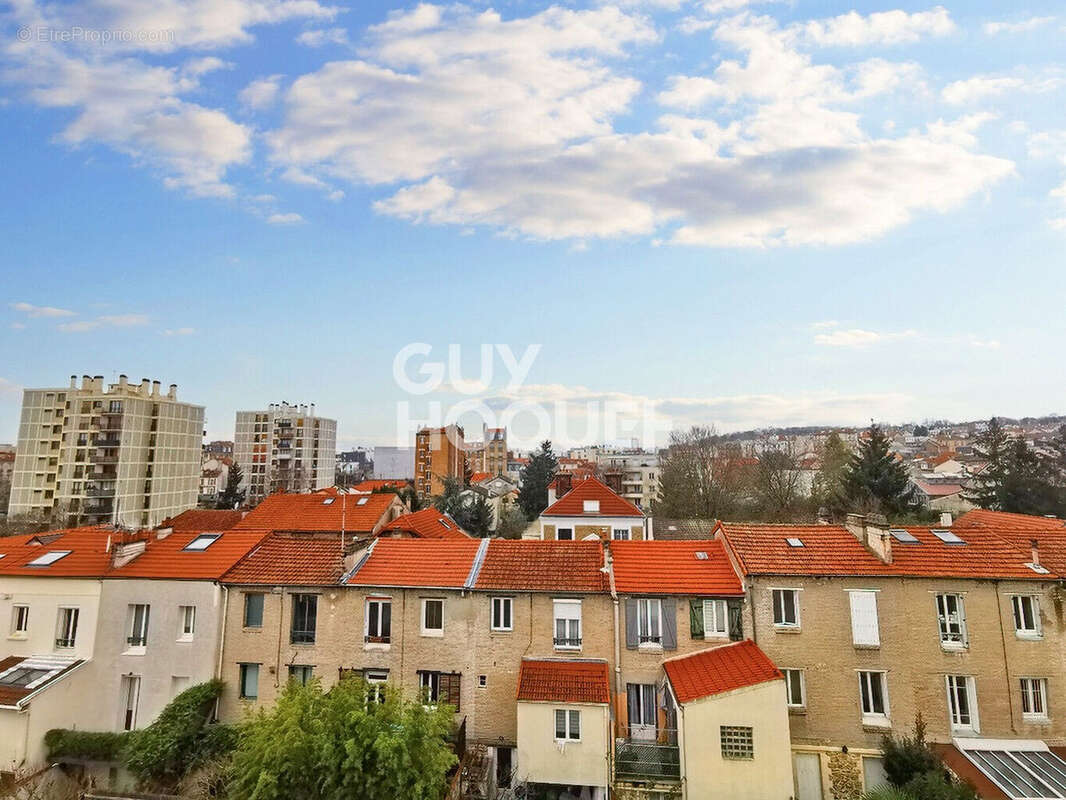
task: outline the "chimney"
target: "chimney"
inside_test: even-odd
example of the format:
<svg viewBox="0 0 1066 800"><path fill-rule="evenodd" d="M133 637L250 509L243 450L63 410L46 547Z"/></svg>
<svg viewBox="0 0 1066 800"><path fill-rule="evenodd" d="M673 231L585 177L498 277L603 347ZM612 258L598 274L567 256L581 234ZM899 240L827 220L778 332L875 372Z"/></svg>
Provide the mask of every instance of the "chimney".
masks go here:
<svg viewBox="0 0 1066 800"><path fill-rule="evenodd" d="M171 384L168 391L167 395L168 399L172 400L176 400L177 384Z"/></svg>
<svg viewBox="0 0 1066 800"><path fill-rule="evenodd" d="M160 540L164 539L173 533L174 530L173 527L163 527L156 530L156 538Z"/></svg>
<svg viewBox="0 0 1066 800"><path fill-rule="evenodd" d="M867 549L874 553L883 563L892 563L891 537L887 521L884 515L876 514L867 515L865 529Z"/></svg>
<svg viewBox="0 0 1066 800"><path fill-rule="evenodd" d="M112 567L119 568L130 562L142 553L143 553L146 547L146 541L140 538L139 540L118 544L113 547L112 558Z"/></svg>
<svg viewBox="0 0 1066 800"><path fill-rule="evenodd" d="M140 384L140 388L139 393L143 396L147 397L150 392L150 381L146 378L142 378Z"/></svg>
<svg viewBox="0 0 1066 800"><path fill-rule="evenodd" d="M73 374L70 378L70 389L77 389L77 376Z"/></svg>
<svg viewBox="0 0 1066 800"><path fill-rule="evenodd" d="M817 525L829 525L831 522L831 517L829 511L825 506L818 507L817 516Z"/></svg>
<svg viewBox="0 0 1066 800"><path fill-rule="evenodd" d="M1040 566L1039 551L1039 544L1036 538L1030 540L1031 550L1031 563L1036 566Z"/></svg>
<svg viewBox="0 0 1066 800"><path fill-rule="evenodd" d="M93 382L91 377L87 375L82 375L82 391L91 391L93 387Z"/></svg>
<svg viewBox="0 0 1066 800"><path fill-rule="evenodd" d="M571 491L572 485L572 475L569 473L557 473L556 478L556 492L557 498L561 498Z"/></svg>
<svg viewBox="0 0 1066 800"><path fill-rule="evenodd" d="M93 383L94 385L94 390L101 392L103 392L104 388L104 376L98 375L94 377Z"/></svg>
<svg viewBox="0 0 1066 800"><path fill-rule="evenodd" d="M152 390L151 395L154 399L159 397L160 381L156 380L152 380Z"/></svg>
<svg viewBox="0 0 1066 800"><path fill-rule="evenodd" d="M865 519L864 515L856 513L847 513L845 524L846 529L850 532L861 542L865 545Z"/></svg>
<svg viewBox="0 0 1066 800"><path fill-rule="evenodd" d="M120 374L119 377L119 384L118 384L121 389L126 389L128 385L128 376L124 374Z"/></svg>
<svg viewBox="0 0 1066 800"><path fill-rule="evenodd" d="M943 528L951 528L953 521L952 513L946 511L940 513L940 526Z"/></svg>

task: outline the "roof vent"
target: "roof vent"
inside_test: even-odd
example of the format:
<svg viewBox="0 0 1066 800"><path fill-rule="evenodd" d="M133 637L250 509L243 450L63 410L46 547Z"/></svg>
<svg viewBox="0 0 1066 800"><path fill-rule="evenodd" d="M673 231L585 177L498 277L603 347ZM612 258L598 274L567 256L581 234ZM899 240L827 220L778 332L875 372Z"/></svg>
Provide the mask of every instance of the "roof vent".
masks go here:
<svg viewBox="0 0 1066 800"><path fill-rule="evenodd" d="M947 544L964 545L966 542L950 530L942 529L934 529L931 531L938 539Z"/></svg>
<svg viewBox="0 0 1066 800"><path fill-rule="evenodd" d="M786 541L790 547L797 548L801 548L805 546L802 540L796 537L789 537Z"/></svg>
<svg viewBox="0 0 1066 800"><path fill-rule="evenodd" d="M890 529L889 532L896 541L903 543L920 543L918 539L905 529Z"/></svg>
<svg viewBox="0 0 1066 800"><path fill-rule="evenodd" d="M697 560L707 560L708 556L707 552L703 551L698 551L694 553Z"/></svg>

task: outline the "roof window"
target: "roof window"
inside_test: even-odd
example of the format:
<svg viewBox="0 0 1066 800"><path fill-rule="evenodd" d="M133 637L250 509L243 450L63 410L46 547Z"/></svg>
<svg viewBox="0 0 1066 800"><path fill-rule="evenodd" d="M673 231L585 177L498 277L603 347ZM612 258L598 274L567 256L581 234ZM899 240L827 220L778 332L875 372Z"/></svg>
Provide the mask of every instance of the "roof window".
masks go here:
<svg viewBox="0 0 1066 800"><path fill-rule="evenodd" d="M789 537L786 541L790 547L797 548L801 548L805 546L802 540L796 537Z"/></svg>
<svg viewBox="0 0 1066 800"><path fill-rule="evenodd" d="M707 552L703 551L695 551L695 558L698 560L707 560L708 556Z"/></svg>
<svg viewBox="0 0 1066 800"><path fill-rule="evenodd" d="M953 544L964 545L966 542L950 530L942 529L934 529L931 531L938 539L947 544Z"/></svg>
<svg viewBox="0 0 1066 800"><path fill-rule="evenodd" d="M323 505L329 505L333 503L335 499L336 498L330 497L325 499L322 502Z"/></svg>
<svg viewBox="0 0 1066 800"><path fill-rule="evenodd" d="M61 551L50 551L30 561L26 566L31 567L44 567L49 566L70 554L70 550L63 550Z"/></svg>
<svg viewBox="0 0 1066 800"><path fill-rule="evenodd" d="M204 551L219 538L222 534L200 534L183 549L189 551Z"/></svg>
<svg viewBox="0 0 1066 800"><path fill-rule="evenodd" d="M1038 574L1049 574L1049 570L1041 565L1027 561L1026 566L1033 571Z"/></svg>
<svg viewBox="0 0 1066 800"><path fill-rule="evenodd" d="M598 513L600 510L600 505L599 500L583 500L583 512L588 513Z"/></svg>
<svg viewBox="0 0 1066 800"><path fill-rule="evenodd" d="M908 531L904 529L890 529L889 532L893 538L902 543L920 543L919 540Z"/></svg>
<svg viewBox="0 0 1066 800"><path fill-rule="evenodd" d="M360 497L357 502L357 505L362 506L360 505L365 505L368 501L368 497Z"/></svg>
<svg viewBox="0 0 1066 800"><path fill-rule="evenodd" d="M447 521L446 521L443 517L438 519L439 523L447 529L451 530L451 527Z"/></svg>

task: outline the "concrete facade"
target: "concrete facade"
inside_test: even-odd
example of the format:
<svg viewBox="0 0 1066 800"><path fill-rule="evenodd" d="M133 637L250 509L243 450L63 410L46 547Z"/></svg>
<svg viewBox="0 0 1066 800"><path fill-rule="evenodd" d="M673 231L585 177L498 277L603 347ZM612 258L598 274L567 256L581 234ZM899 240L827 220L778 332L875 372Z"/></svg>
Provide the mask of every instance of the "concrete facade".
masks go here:
<svg viewBox="0 0 1066 800"><path fill-rule="evenodd" d="M332 486L335 478L337 421L316 415L315 406L274 403L264 410L236 412L234 458L243 473L241 488L246 490L248 500L254 504L267 495L279 491L302 493Z"/></svg>
<svg viewBox="0 0 1066 800"><path fill-rule="evenodd" d="M609 715L607 705L593 704L534 702L517 702L517 727L518 731L517 774L518 782L561 784L599 788L598 797L605 798L610 780L610 767L609 754L611 750ZM578 711L580 721L580 740L556 740L555 735L555 710Z"/></svg>

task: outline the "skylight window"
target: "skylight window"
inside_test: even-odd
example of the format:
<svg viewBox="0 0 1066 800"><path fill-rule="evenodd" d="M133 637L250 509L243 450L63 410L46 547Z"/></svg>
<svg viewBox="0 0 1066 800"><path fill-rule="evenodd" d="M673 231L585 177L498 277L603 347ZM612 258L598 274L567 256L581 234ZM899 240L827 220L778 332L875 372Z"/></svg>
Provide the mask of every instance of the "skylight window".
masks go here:
<svg viewBox="0 0 1066 800"><path fill-rule="evenodd" d="M908 531L904 529L890 529L889 532L893 538L902 543L919 543L919 540Z"/></svg>
<svg viewBox="0 0 1066 800"><path fill-rule="evenodd" d="M366 497L362 497L357 500L357 505L364 505L368 502L368 498Z"/></svg>
<svg viewBox="0 0 1066 800"><path fill-rule="evenodd" d="M451 527L447 521L443 518L439 518L439 523L447 529L451 530Z"/></svg>
<svg viewBox="0 0 1066 800"><path fill-rule="evenodd" d="M322 503L324 505L329 505L333 503L335 499L336 498L330 497L325 499L324 499Z"/></svg>
<svg viewBox="0 0 1066 800"><path fill-rule="evenodd" d="M17 668L0 676L0 684L9 686L20 687L27 687L32 683L48 675L48 670L28 668Z"/></svg>
<svg viewBox="0 0 1066 800"><path fill-rule="evenodd" d="M955 544L964 545L966 542L950 530L942 529L935 529L931 531L938 539L947 544Z"/></svg>
<svg viewBox="0 0 1066 800"><path fill-rule="evenodd" d="M204 551L219 538L222 534L201 534L188 544L184 549L188 551Z"/></svg>
<svg viewBox="0 0 1066 800"><path fill-rule="evenodd" d="M708 560L708 554L704 551L698 551L694 553L697 560Z"/></svg>
<svg viewBox="0 0 1066 800"><path fill-rule="evenodd" d="M1041 565L1035 563L1027 562L1026 566L1036 573L1039 574L1049 574L1049 570Z"/></svg>
<svg viewBox="0 0 1066 800"><path fill-rule="evenodd" d="M795 548L801 548L805 546L802 540L796 537L788 537L786 540L789 546Z"/></svg>
<svg viewBox="0 0 1066 800"><path fill-rule="evenodd" d="M33 567L42 567L49 566L70 554L69 550L61 551L50 551L30 561L26 566Z"/></svg>

